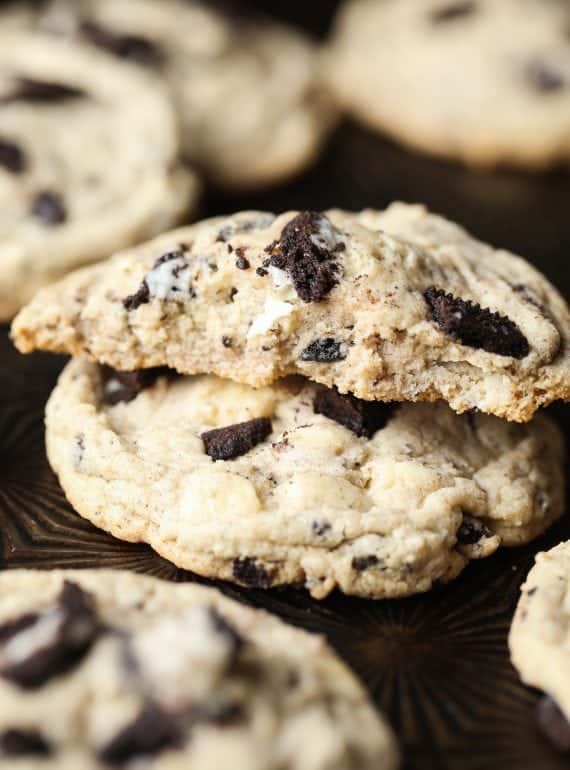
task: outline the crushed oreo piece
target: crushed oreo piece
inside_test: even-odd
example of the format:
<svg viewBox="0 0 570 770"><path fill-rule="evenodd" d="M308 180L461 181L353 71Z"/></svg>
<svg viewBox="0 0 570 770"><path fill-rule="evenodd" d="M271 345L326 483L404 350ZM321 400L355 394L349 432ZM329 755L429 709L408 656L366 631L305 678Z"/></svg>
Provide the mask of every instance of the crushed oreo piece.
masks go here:
<svg viewBox="0 0 570 770"><path fill-rule="evenodd" d="M346 352L344 343L338 341L330 337L313 340L301 353L300 359L304 361L327 362L325 363L340 361L346 358Z"/></svg>
<svg viewBox="0 0 570 770"><path fill-rule="evenodd" d="M324 415L342 425L360 437L372 438L375 433L386 425L396 408L393 404L380 402L367 401L357 398L351 394L341 394L335 389L320 387L317 391L314 399L313 406L315 413Z"/></svg>
<svg viewBox="0 0 570 770"><path fill-rule="evenodd" d="M430 287L424 293L424 297L434 321L447 335L461 344L496 354L521 359L528 355L530 348L527 340L516 323L507 317L473 303L454 296L434 287Z"/></svg>
<svg viewBox="0 0 570 770"><path fill-rule="evenodd" d="M15 88L6 96L0 98L0 103L7 104L18 102L26 102L39 104L58 103L79 99L85 97L85 92L78 88L63 84L26 78L18 78Z"/></svg>
<svg viewBox="0 0 570 770"><path fill-rule="evenodd" d="M328 532L333 528L331 526L329 522L314 520L311 526L312 532L315 536L320 537L324 536Z"/></svg>
<svg viewBox="0 0 570 770"><path fill-rule="evenodd" d="M450 2L432 10L430 14L430 20L435 23L449 22L468 17L476 11L477 4L472 0L458 0L455 2Z"/></svg>
<svg viewBox="0 0 570 770"><path fill-rule="evenodd" d="M149 302L152 295L160 299L175 299L178 292L181 297L185 294L191 297L195 296L190 283L190 279L186 274L190 267L185 257L188 247L182 244L178 248L166 253L157 259L135 293L126 297L123 301L123 305L127 311L132 311ZM175 263L164 274L161 270L162 266L170 262ZM154 275L155 271L159 271L158 275Z"/></svg>
<svg viewBox="0 0 570 770"><path fill-rule="evenodd" d="M266 250L271 255L263 264L265 268L272 266L287 272L299 297L306 302L317 302L323 300L338 283L340 267L336 259L337 253L345 248L344 243L331 244L332 226L327 217L317 212L305 211L294 217L283 229L279 240L270 245Z"/></svg>
<svg viewBox="0 0 570 770"><path fill-rule="evenodd" d="M67 213L62 198L56 193L49 191L43 191L36 196L32 205L31 212L34 217L42 221L45 225L52 226L60 225L66 221L67 217Z"/></svg>
<svg viewBox="0 0 570 770"><path fill-rule="evenodd" d="M257 562L255 558L247 557L235 559L232 566L232 573L234 578L240 583L248 587L270 588L272 582L272 576L263 565Z"/></svg>
<svg viewBox="0 0 570 770"><path fill-rule="evenodd" d="M80 27L80 32L87 40L96 46L107 51L120 58L134 61L145 65L156 66L160 65L163 59L163 55L158 46L146 38L141 36L116 33L92 21L84 21Z"/></svg>
<svg viewBox="0 0 570 770"><path fill-rule="evenodd" d="M0 139L0 167L13 174L19 174L23 173L26 167L26 157L20 146L14 142L6 139Z"/></svg>
<svg viewBox="0 0 570 770"><path fill-rule="evenodd" d="M33 689L43 685L54 676L67 672L81 661L99 635L101 627L97 617L95 605L91 596L73 582L65 581L56 605L45 613L25 616L10 624L11 628L6 631L6 626L0 628L0 676L26 689ZM40 633L45 635L46 625L50 629L46 639L41 639L36 645L30 644L31 649L28 655L21 659L17 657L14 661L10 650L11 642L15 643L20 632L33 637L35 626L40 629Z"/></svg>
<svg viewBox="0 0 570 770"><path fill-rule="evenodd" d="M367 570L379 564L379 560L377 556L373 555L369 555L367 556L361 556L353 558L351 564L353 569L359 572Z"/></svg>
<svg viewBox="0 0 570 770"><path fill-rule="evenodd" d="M118 733L99 753L99 757L102 762L112 765L119 766L125 765L136 758L153 756L165 749L177 747L181 741L181 733L175 718L157 705L150 703L145 705L135 720Z"/></svg>
<svg viewBox="0 0 570 770"><path fill-rule="evenodd" d="M103 387L103 403L110 406L120 403L127 403L135 399L140 392L152 386L160 376L171 376L173 371L165 367L159 367L128 372L119 371L102 364L100 368Z"/></svg>
<svg viewBox="0 0 570 770"><path fill-rule="evenodd" d="M0 734L0 759L7 757L42 756L46 757L50 755L51 749L49 744L39 731L32 729L10 728Z"/></svg>
<svg viewBox="0 0 570 770"><path fill-rule="evenodd" d="M124 308L128 311L134 311L140 306L149 302L150 300L150 291L145 279L143 279L140 287L135 293L126 297L123 301Z"/></svg>
<svg viewBox="0 0 570 770"><path fill-rule="evenodd" d="M558 92L564 89L567 84L563 75L551 65L539 59L535 59L530 62L526 71L529 82L536 90L542 93L551 93Z"/></svg>
<svg viewBox="0 0 570 770"><path fill-rule="evenodd" d="M250 268L250 263L248 259L244 255L244 251L242 247L235 249L235 251L237 258L235 264L238 269L242 270L246 270Z"/></svg>
<svg viewBox="0 0 570 770"><path fill-rule="evenodd" d="M540 730L557 749L562 752L570 752L570 724L554 699L549 696L543 696L539 702L537 708L537 719Z"/></svg>
<svg viewBox="0 0 570 770"><path fill-rule="evenodd" d="M229 460L245 454L268 437L272 430L271 419L263 417L205 432L201 436L207 454L215 460Z"/></svg>
<svg viewBox="0 0 570 770"><path fill-rule="evenodd" d="M464 514L462 523L458 530L456 535L457 541L460 545L473 545L486 538L494 536L489 528L477 518Z"/></svg>

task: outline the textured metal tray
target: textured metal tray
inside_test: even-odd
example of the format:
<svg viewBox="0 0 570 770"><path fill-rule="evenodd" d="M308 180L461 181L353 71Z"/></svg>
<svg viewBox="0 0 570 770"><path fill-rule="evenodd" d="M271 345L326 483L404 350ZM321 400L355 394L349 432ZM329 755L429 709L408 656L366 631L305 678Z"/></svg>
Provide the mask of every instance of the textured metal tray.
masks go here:
<svg viewBox="0 0 570 770"><path fill-rule="evenodd" d="M401 601L370 602L336 595L321 603L311 600L305 592L292 590L246 591L228 584L219 584L224 593L276 612L290 622L323 633L361 677L379 707L387 713L402 743L406 770L557 770L568 767L568 758L557 754L536 730L534 712L538 695L521 685L509 662L506 640L518 590L536 552L570 536L570 523L567 518L530 547L500 552L489 559L471 565L456 582L428 594ZM536 177L514 172L482 174L406 152L348 123L338 130L320 164L301 179L269 193L237 197L211 192L201 214L211 215L249 207L270 209L383 206L393 199L424 202L459 221L481 237L524 254L549 275L568 296L570 275L567 265L570 254L570 175L553 174ZM21 357L11 348L6 329L0 329L0 568L123 567L175 580L197 579L161 559L146 546L121 543L80 519L68 505L46 461L43 443L43 407L64 359L41 355ZM319 5L293 2L293 13L323 30L323 17L306 9ZM570 436L570 414L562 407L553 410Z"/></svg>

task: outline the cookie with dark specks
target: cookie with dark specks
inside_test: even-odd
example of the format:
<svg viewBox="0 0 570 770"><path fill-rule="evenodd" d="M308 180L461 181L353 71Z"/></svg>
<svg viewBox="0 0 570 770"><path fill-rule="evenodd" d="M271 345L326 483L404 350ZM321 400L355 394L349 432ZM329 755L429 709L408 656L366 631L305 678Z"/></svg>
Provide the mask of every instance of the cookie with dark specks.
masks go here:
<svg viewBox="0 0 570 770"><path fill-rule="evenodd" d="M0 44L0 322L9 320L38 289L77 267L104 258L114 250L130 246L178 223L193 207L197 193L196 175L181 166L175 117L166 92L148 74L134 70L95 51L27 32L16 32L4 27L0 10L1 39Z"/></svg>
<svg viewBox="0 0 570 770"><path fill-rule="evenodd" d="M342 6L324 60L325 77L338 104L372 129L386 133L396 140L426 152L460 160L476 166L509 165L538 170L557 165L570 166L570 4L565 0L350 0Z"/></svg>
<svg viewBox="0 0 570 770"><path fill-rule="evenodd" d="M434 584L454 579L471 559L487 557L501 545L525 544L546 529L563 511L563 448L559 431L549 419L540 415L527 425L512 424L487 415L456 415L445 403L393 405L362 401L296 377L258 389L210 376L160 377L152 384L111 404L105 399L106 372L85 359L74 359L64 371L48 405L46 419L48 457L71 504L80 515L125 541L144 541L177 565L208 577L227 579L248 587L265 588L286 584L303 585L318 599L338 588L345 593L377 598L405 596L429 590Z"/></svg>
<svg viewBox="0 0 570 770"><path fill-rule="evenodd" d="M277 21L244 14L232 14L229 2L225 13L221 3L186 0L52 0L38 15L36 23L53 34L70 38L87 48L94 48L112 58L125 61L162 79L167 87L179 117L185 156L219 184L233 188L255 188L278 182L300 172L316 158L335 120L336 112L321 83L317 48L302 32Z"/></svg>
<svg viewBox="0 0 570 770"><path fill-rule="evenodd" d="M132 370L166 365L184 374L209 373L261 387L289 374L301 374L312 380L367 400L421 401L445 399L457 413L474 409L516 421L529 421L536 409L554 400L570 398L570 313L566 302L537 270L520 258L477 241L458 226L419 207L395 203L385 211L341 212L290 212L277 216L259 211L211 219L171 233L76 274L42 292L17 318L12 329L16 345L23 352L39 349L87 355L114 368ZM247 260L247 265L236 263L236 251Z"/></svg>
<svg viewBox="0 0 570 770"><path fill-rule="evenodd" d="M521 594L509 636L509 644L512 662L525 683L546 693L537 710L537 724L546 737L559 751L570 752L570 540L539 554L521 590Z"/></svg>
<svg viewBox="0 0 570 770"><path fill-rule="evenodd" d="M152 770L208 770L224 768L235 770L306 770L309 751L312 770L397 770L398 752L393 734L358 682L320 637L289 626L273 616L223 597L218 591L194 584L176 584L124 571L92 570L46 572L13 570L0 574L0 770L95 770L142 767ZM51 677L31 691L5 677L6 668L29 666L49 650L52 663L66 661L65 669L52 666ZM93 626L99 630L80 658L74 657L68 643L84 637ZM69 596L89 609L89 617L69 610ZM12 630L9 639L3 630L9 626Z"/></svg>

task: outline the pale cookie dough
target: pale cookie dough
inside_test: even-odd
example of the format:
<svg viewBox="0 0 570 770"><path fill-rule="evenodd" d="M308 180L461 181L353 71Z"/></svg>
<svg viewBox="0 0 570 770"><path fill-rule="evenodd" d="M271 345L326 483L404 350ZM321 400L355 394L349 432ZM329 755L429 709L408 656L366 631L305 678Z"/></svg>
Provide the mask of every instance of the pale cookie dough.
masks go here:
<svg viewBox="0 0 570 770"><path fill-rule="evenodd" d="M361 686L320 637L289 626L266 613L229 600L213 589L189 584L176 584L126 572L88 571L8 571L0 575L0 769L5 770L95 770L112 767L159 770L396 770L399 755L390 729L374 709Z"/></svg>
<svg viewBox="0 0 570 770"><path fill-rule="evenodd" d="M285 213L278 217L257 211L204 221L118 255L106 263L79 272L43 292L18 316L13 326L14 342L23 353L37 348L88 356L121 370L167 365L183 373L212 373L258 387L288 374L298 374L369 400L445 400L458 412L475 409L516 421L528 421L538 407L558 398L570 399L570 314L567 304L542 275L522 259L480 243L457 226L418 207L397 203L384 212Z"/></svg>
<svg viewBox="0 0 570 770"><path fill-rule="evenodd" d="M160 371L118 375L80 358L68 364L48 404L46 418L47 455L71 504L84 517L125 541L144 541L177 565L204 575L264 588L282 584L305 585L315 598L323 598L336 587L346 593L376 598L397 597L423 592L458 575L470 559L487 557L500 546L524 544L542 532L563 513L563 447L560 432L549 419L540 415L529 425L514 425L486 415L456 415L444 403L392 405L362 402L295 377L258 390L212 376L180 377Z"/></svg>
<svg viewBox="0 0 570 770"><path fill-rule="evenodd" d="M9 320L38 289L79 266L106 257L109 253L150 237L180 222L193 208L198 188L196 175L183 168L178 158L179 144L176 122L167 94L155 79L98 53L28 33L13 32L0 27L0 322Z"/></svg>
<svg viewBox="0 0 570 770"><path fill-rule="evenodd" d="M559 748L570 751L570 664L570 540L559 545L547 552L540 553L521 590L521 595L510 632L509 643L512 661L524 682L547 693L550 699L542 702L539 718L542 729Z"/></svg>
<svg viewBox="0 0 570 770"><path fill-rule="evenodd" d="M364 123L422 151L485 166L508 164L537 169L570 162L570 3L566 0L351 0L343 5L324 62L326 79L339 104Z"/></svg>
<svg viewBox="0 0 570 770"><path fill-rule="evenodd" d="M86 46L95 46L111 55L128 60L163 77L169 87L181 120L186 156L218 183L230 187L251 188L277 182L302 171L315 159L334 122L334 113L330 99L320 86L319 59L316 48L302 33L277 22L233 12L224 13L212 3L186 0L57 0L47 6L41 20L41 27L48 32L71 37Z"/></svg>

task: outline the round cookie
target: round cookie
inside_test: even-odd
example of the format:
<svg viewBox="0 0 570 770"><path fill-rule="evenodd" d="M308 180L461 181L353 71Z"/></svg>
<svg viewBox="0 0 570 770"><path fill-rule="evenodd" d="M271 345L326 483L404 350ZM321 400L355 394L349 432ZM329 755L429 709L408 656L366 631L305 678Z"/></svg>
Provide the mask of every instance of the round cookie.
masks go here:
<svg viewBox="0 0 570 770"><path fill-rule="evenodd" d="M369 400L426 401L445 399L458 413L474 409L516 421L528 421L538 407L558 398L570 399L570 313L566 302L541 274L522 259L479 242L457 226L416 206L396 203L384 212L291 212L278 216L258 211L211 219L168 234L76 274L42 292L13 322L13 338L22 353L38 348L77 355L82 353L117 369L130 370L166 365L184 374L211 373L254 386L266 385L288 374L302 374L310 379Z"/></svg>
<svg viewBox="0 0 570 770"><path fill-rule="evenodd" d="M0 41L0 321L9 320L38 289L80 265L106 257L109 253L154 235L184 219L193 206L197 191L197 178L178 162L179 143L175 118L167 96L160 84L148 76L92 51L30 33L3 31Z"/></svg>
<svg viewBox="0 0 570 770"><path fill-rule="evenodd" d="M179 377L159 369L121 375L83 359L74 359L65 369L46 409L46 440L49 459L68 498L80 515L125 541L144 541L177 565L200 574L264 588L284 584L303 585L320 600L337 587L346 593L376 598L405 596L429 590L434 583L452 580L470 560L488 556L500 546L527 542L547 528L563 511L562 438L551 420L541 415L528 425L513 425L485 415L458 416L442 403L391 405L358 401L296 377L258 390L211 376Z"/></svg>
<svg viewBox="0 0 570 770"><path fill-rule="evenodd" d="M228 3L225 12L208 3L186 0L92 0L75 1L57 0L48 6L40 24L49 32L66 35L138 64L161 75L169 87L181 119L185 152L188 158L218 183L228 187L251 188L278 182L305 169L316 157L334 121L330 100L319 87L319 60L316 49L302 33L279 23L237 11Z"/></svg>
<svg viewBox="0 0 570 770"><path fill-rule="evenodd" d="M570 751L570 540L537 555L535 564L521 589L521 594L509 636L509 644L512 661L524 682L547 693L550 698L542 701L539 710L539 720L544 731L559 748Z"/></svg>
<svg viewBox="0 0 570 770"><path fill-rule="evenodd" d="M16 765L26 770L95 770L106 767L141 767L157 770L217 770L224 767L245 770L396 770L399 756L390 729L374 709L360 685L319 636L296 629L267 614L225 598L215 590L191 584L175 584L126 572L89 571L11 571L0 574L0 769L12 770Z"/></svg>
<svg viewBox="0 0 570 770"><path fill-rule="evenodd" d="M362 122L422 151L484 166L507 164L537 169L570 162L570 4L565 0L377 0L350 0L342 8L325 60L326 79L338 102Z"/></svg>

